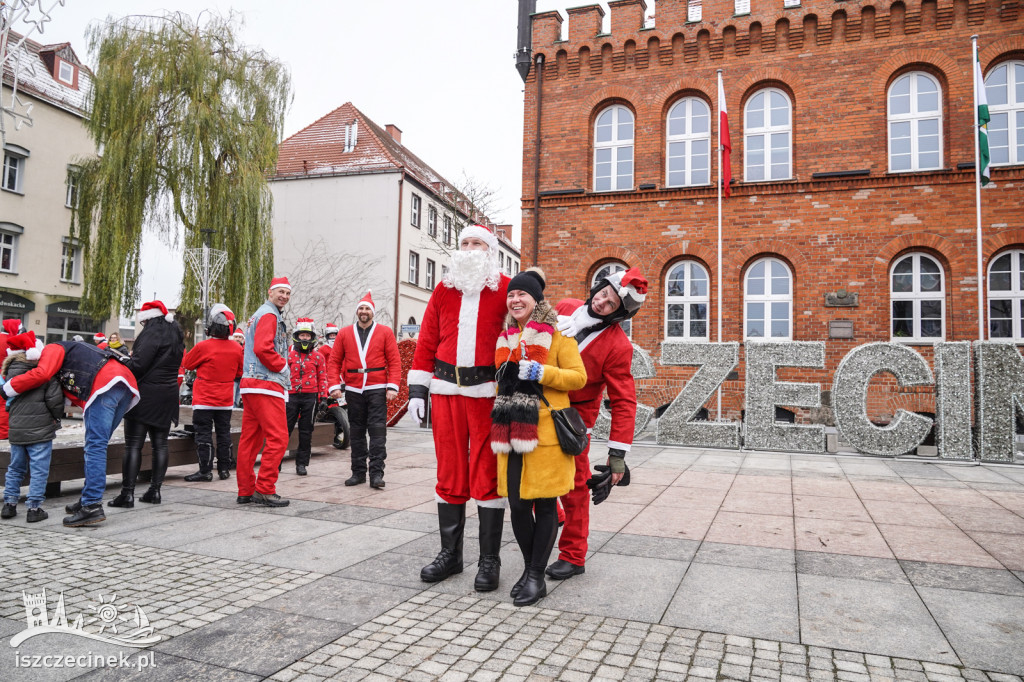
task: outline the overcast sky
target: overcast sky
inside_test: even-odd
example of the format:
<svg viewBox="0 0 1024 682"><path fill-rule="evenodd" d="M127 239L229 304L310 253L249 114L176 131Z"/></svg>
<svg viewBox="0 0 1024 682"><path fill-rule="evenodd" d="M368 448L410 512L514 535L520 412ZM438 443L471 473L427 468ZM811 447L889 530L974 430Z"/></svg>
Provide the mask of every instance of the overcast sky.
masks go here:
<svg viewBox="0 0 1024 682"><path fill-rule="evenodd" d="M522 151L523 84L514 67L518 3L514 0L305 0L289 3L254 0L69 0L54 10L43 34L31 37L41 43L71 42L80 58L93 65L84 34L91 23L128 14L162 14L168 7L196 16L203 10L238 13L245 23L241 33L244 43L258 46L290 67L294 99L287 113L284 134L288 137L349 100L379 125L393 123L403 130L402 143L454 183L464 173L496 190L498 209L491 217L497 222L513 224L519 241ZM168 267L164 247L149 240L143 250L144 268L142 290L144 301L154 295L169 303L177 301L182 270ZM581 4L562 0L539 0L537 12ZM56 0L40 0L47 7Z"/></svg>

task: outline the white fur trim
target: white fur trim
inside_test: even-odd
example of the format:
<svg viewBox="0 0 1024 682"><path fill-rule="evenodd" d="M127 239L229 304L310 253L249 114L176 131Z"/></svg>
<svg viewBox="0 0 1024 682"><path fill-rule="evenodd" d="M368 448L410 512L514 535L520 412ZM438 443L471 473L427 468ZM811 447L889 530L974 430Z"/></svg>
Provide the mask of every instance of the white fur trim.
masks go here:
<svg viewBox="0 0 1024 682"><path fill-rule="evenodd" d="M15 390L10 382L8 382L3 385L2 389L5 395L9 398L15 397L20 394Z"/></svg>
<svg viewBox="0 0 1024 682"><path fill-rule="evenodd" d="M603 332L612 327L608 326L603 328L596 333L592 333L587 336L579 345L579 349L580 353L593 341L597 339Z"/></svg>
<svg viewBox="0 0 1024 682"><path fill-rule="evenodd" d="M472 498L478 507L497 509L502 509L506 508L506 499L499 497L491 500L479 500Z"/></svg>
<svg viewBox="0 0 1024 682"><path fill-rule="evenodd" d="M127 380L121 376L117 376L106 385L98 389L94 389L88 400L83 407L83 412L88 409L95 399L101 394L110 390L118 383L122 383L127 386L133 395L133 398L129 410L136 406L140 400L140 395L138 389L131 386Z"/></svg>
<svg viewBox="0 0 1024 682"><path fill-rule="evenodd" d="M344 390L345 386L343 384L340 384L329 387L328 391L329 393L334 391L335 390Z"/></svg>
<svg viewBox="0 0 1024 682"><path fill-rule="evenodd" d="M150 308L150 309L137 313L136 318L138 322L146 321L157 317L164 316L164 313L161 312L159 308Z"/></svg>
<svg viewBox="0 0 1024 682"><path fill-rule="evenodd" d="M495 382L488 382L473 386L466 386L460 387L454 383L435 378L430 381L430 392L435 395L460 395L475 398L494 398L496 395L497 387Z"/></svg>
<svg viewBox="0 0 1024 682"><path fill-rule="evenodd" d="M169 322L173 322L175 318L175 317L174 313L169 313L164 316L165 320Z"/></svg>
<svg viewBox="0 0 1024 682"><path fill-rule="evenodd" d="M199 405L195 404L191 406L193 410L233 410L233 405L223 406L215 406Z"/></svg>
<svg viewBox="0 0 1024 682"><path fill-rule="evenodd" d="M410 386L415 385L429 387L431 383L432 373L424 370L409 370L407 377L407 382Z"/></svg>
<svg viewBox="0 0 1024 682"><path fill-rule="evenodd" d="M528 441L512 438L510 441L513 449L517 452L528 454L537 448L539 442L536 438Z"/></svg>
<svg viewBox="0 0 1024 682"><path fill-rule="evenodd" d="M607 447L611 449L616 449L628 452L631 450L631 444L608 440L607 443Z"/></svg>
<svg viewBox="0 0 1024 682"><path fill-rule="evenodd" d="M389 383L385 385L387 389L395 390L396 392L399 390L399 386L395 384Z"/></svg>
<svg viewBox="0 0 1024 682"><path fill-rule="evenodd" d="M493 454L509 454L510 448L511 450L509 443L499 443L492 440L490 444Z"/></svg>
<svg viewBox="0 0 1024 682"><path fill-rule="evenodd" d="M239 392L240 395L247 394L260 394L273 396L283 398L287 402L288 394L283 392L280 392L269 389L257 388L240 388Z"/></svg>
<svg viewBox="0 0 1024 682"><path fill-rule="evenodd" d="M26 351L26 359L30 361L35 361L40 359L42 350L44 345L41 340L37 339L35 347Z"/></svg>
<svg viewBox="0 0 1024 682"><path fill-rule="evenodd" d="M471 367L476 365L477 328L480 304L480 292L470 294L463 293L459 313L456 358L456 365L462 367Z"/></svg>
<svg viewBox="0 0 1024 682"><path fill-rule="evenodd" d="M471 225L463 228L459 234L459 242L461 246L461 240L467 237L476 237L486 242L490 250L494 251L498 251L498 241L494 233L484 227L477 225Z"/></svg>

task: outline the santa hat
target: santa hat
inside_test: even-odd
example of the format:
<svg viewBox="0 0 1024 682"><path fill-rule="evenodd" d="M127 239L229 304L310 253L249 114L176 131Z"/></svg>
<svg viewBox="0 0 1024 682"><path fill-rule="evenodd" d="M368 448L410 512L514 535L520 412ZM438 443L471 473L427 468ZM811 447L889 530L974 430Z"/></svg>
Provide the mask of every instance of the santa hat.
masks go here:
<svg viewBox="0 0 1024 682"><path fill-rule="evenodd" d="M11 318L3 321L2 325L4 333L11 336L22 333L25 331L20 319L15 318Z"/></svg>
<svg viewBox="0 0 1024 682"><path fill-rule="evenodd" d="M219 314L223 314L232 329L235 328L235 317L232 311L225 304L217 303L210 308L209 319L212 320Z"/></svg>
<svg viewBox="0 0 1024 682"><path fill-rule="evenodd" d="M234 338L236 337L241 339L244 340L245 335L243 331L241 329L237 329L233 332L232 337Z"/></svg>
<svg viewBox="0 0 1024 682"><path fill-rule="evenodd" d="M291 286L289 282L287 277L276 277L272 279L272 280L268 289L268 292L278 288L287 289L285 290L291 291Z"/></svg>
<svg viewBox="0 0 1024 682"><path fill-rule="evenodd" d="M497 238L491 230L484 226L477 224L464 227L459 234L459 244L464 239L468 237L475 237L480 239L486 243L492 252L497 252L498 248L498 242Z"/></svg>
<svg viewBox="0 0 1024 682"><path fill-rule="evenodd" d="M366 294L357 304L357 312L359 307L364 305L368 306L373 314L375 314L375 306L371 296L372 290L368 290Z"/></svg>
<svg viewBox="0 0 1024 682"><path fill-rule="evenodd" d="M300 332L309 332L312 336L316 336L314 325L314 320L311 318L299 318L297 321L293 331L294 335Z"/></svg>
<svg viewBox="0 0 1024 682"><path fill-rule="evenodd" d="M624 308L630 313L635 313L645 300L648 286L647 280L643 277L638 268L634 267L612 274L604 279L612 286L621 300Z"/></svg>
<svg viewBox="0 0 1024 682"><path fill-rule="evenodd" d="M9 356L19 352L24 352L27 360L39 360L43 346L43 341L36 339L34 331L28 331L21 334L14 335L8 337L6 353Z"/></svg>
<svg viewBox="0 0 1024 682"><path fill-rule="evenodd" d="M140 322L145 321L162 316L169 322L173 321L174 317L173 313L169 313L165 305L160 300L155 300L143 304L135 319Z"/></svg>
<svg viewBox="0 0 1024 682"><path fill-rule="evenodd" d="M93 339L94 343L98 344L106 340L106 336L102 333L98 333L94 334Z"/></svg>
<svg viewBox="0 0 1024 682"><path fill-rule="evenodd" d="M334 323L326 323L324 330L324 336L332 334L338 334L340 330Z"/></svg>

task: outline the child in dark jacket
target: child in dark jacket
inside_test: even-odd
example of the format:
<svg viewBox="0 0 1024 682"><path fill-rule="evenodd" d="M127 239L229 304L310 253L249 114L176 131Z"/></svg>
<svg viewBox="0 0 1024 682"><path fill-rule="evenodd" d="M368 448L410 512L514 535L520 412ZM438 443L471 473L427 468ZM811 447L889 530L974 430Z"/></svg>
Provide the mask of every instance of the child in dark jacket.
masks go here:
<svg viewBox="0 0 1024 682"><path fill-rule="evenodd" d="M9 519L16 516L21 486L26 472L30 473L27 522L37 522L46 519L49 514L40 508L44 498L52 451L52 442L60 426L60 419L63 414L64 397L59 384L54 378L43 385L15 396L8 401L6 407L9 421L10 463L6 476L3 507L0 511L0 518ZM37 366L42 346L35 338L34 332L30 331L7 338L7 356L4 360L0 372L4 381L20 375Z"/></svg>

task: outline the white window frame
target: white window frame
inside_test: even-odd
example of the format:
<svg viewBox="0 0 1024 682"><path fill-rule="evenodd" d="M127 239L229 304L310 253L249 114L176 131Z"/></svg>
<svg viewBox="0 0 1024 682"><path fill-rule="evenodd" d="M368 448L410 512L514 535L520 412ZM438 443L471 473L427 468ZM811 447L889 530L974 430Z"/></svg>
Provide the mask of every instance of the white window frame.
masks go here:
<svg viewBox="0 0 1024 682"><path fill-rule="evenodd" d="M887 131L887 150L889 173L909 173L942 169L944 155L943 124L943 95L941 83L933 76L923 71L911 71L901 75L893 80L886 93ZM935 120L938 133L938 160L935 166L926 166L921 163L919 144L921 123ZM902 123L910 123L910 168L902 169L895 169L893 163L893 126ZM893 90L897 84L908 78L910 79L910 112L905 114L891 114L891 99ZM921 78L926 79L936 86L938 111L918 112L918 83Z"/></svg>
<svg viewBox="0 0 1024 682"><path fill-rule="evenodd" d="M428 208L428 235L435 238L437 237L437 209L431 204Z"/></svg>
<svg viewBox="0 0 1024 682"><path fill-rule="evenodd" d="M775 257L764 257L751 264L744 274L744 299L743 303L744 323L744 338L746 342L767 342L792 341L794 328L793 307L794 289L792 271L784 261ZM787 307L788 333L784 336L776 336L772 334L773 304L785 303ZM750 323L752 319L749 314L749 305L757 303L763 304L763 312L759 320L764 325L765 335L760 337L750 335ZM773 272L776 263L784 269L788 282L788 293L776 294L771 292L771 282L774 277ZM765 281L764 293L760 294L749 293L751 279L756 267L764 263Z"/></svg>
<svg viewBox="0 0 1024 682"><path fill-rule="evenodd" d="M77 284L81 284L81 261L82 249L78 243L65 237L62 240L62 247L60 277L60 281L66 283ZM68 278L69 257L71 272Z"/></svg>
<svg viewBox="0 0 1024 682"><path fill-rule="evenodd" d="M998 253L989 263L987 272L988 302L988 340L1024 343L1024 287L1021 282L1021 278L1024 273L1024 250L1018 248ZM1009 301L1011 309L1011 336L992 336L992 301ZM1010 289L993 291L991 287L992 281L992 273L994 265L1004 257L1008 257L1010 261Z"/></svg>
<svg viewBox="0 0 1024 682"><path fill-rule="evenodd" d="M670 109L666 118L666 148L665 187L704 186L711 184L711 109L703 99L696 97L686 97L676 102ZM694 165L693 160L701 155L693 153L694 143L705 142L707 151L705 153L707 179L702 183L693 180ZM672 151L673 145L683 145L684 180L681 184L672 182L671 160L680 156L673 156ZM694 108L699 105L704 108L707 120L707 132L693 133ZM679 108L683 109L681 118L685 121L685 133L671 135L671 121L680 116L673 116Z"/></svg>
<svg viewBox="0 0 1024 682"><path fill-rule="evenodd" d="M631 110L620 104L615 104L601 110L595 120L594 126L593 187L595 192L603 192L624 191L633 189L635 174L635 118ZM611 139L603 142L598 142L598 131L599 123L604 115L610 112L611 116ZM598 158L601 152L610 150L610 175L599 175L599 164ZM628 150L630 169L627 183L620 184L620 175L617 171L618 165L626 160L622 158ZM626 139L619 139L620 120L622 116L628 116L630 121L630 137ZM606 179L610 185L606 188L599 188L599 182ZM606 162L601 162L601 167Z"/></svg>
<svg viewBox="0 0 1024 682"><path fill-rule="evenodd" d="M409 255L409 270L408 272L409 282L414 285L419 286L419 253L410 250Z"/></svg>
<svg viewBox="0 0 1024 682"><path fill-rule="evenodd" d="M66 188L65 207L74 209L78 207L80 183L79 185L79 178L80 168L73 166L68 166L66 180Z"/></svg>
<svg viewBox="0 0 1024 682"><path fill-rule="evenodd" d="M8 147L4 149L3 164L0 170L0 189L14 193L23 194L24 189L24 178L28 154L12 148L9 144ZM14 178L13 183L9 183L9 175L12 169L14 173Z"/></svg>
<svg viewBox="0 0 1024 682"><path fill-rule="evenodd" d="M443 217L443 235L442 233L444 247L451 247L454 233L453 220L451 216L446 213Z"/></svg>
<svg viewBox="0 0 1024 682"><path fill-rule="evenodd" d="M17 274L18 260L18 245L20 233L11 229L5 229L4 225L0 224L0 273L13 274ZM3 268L3 258L4 252L10 252L9 267Z"/></svg>
<svg viewBox="0 0 1024 682"><path fill-rule="evenodd" d="M768 182L789 180L793 179L793 106L789 95L780 88L769 87L758 90L745 102L744 110L744 182ZM787 173L783 176L773 176L772 149L769 143L777 135L786 134L788 138L786 165ZM788 124L783 125L771 125L772 100L773 95L781 96L786 104ZM754 102L762 94L767 105L764 110L763 127L754 127L749 124L749 116ZM758 166L751 164L752 140L758 137L762 138L763 163ZM761 177L754 177L753 169L760 168Z"/></svg>
<svg viewBox="0 0 1024 682"><path fill-rule="evenodd" d="M992 166L1019 165L1024 164L1024 98L1016 98L1017 88L1024 88L1024 60L1011 60L1001 63L992 69L985 78L988 104L991 120L988 125L988 137ZM990 91L988 83L989 79L1002 69L1006 69L1006 84L1007 92L1006 103L994 105L994 85ZM995 157L993 138L998 136L1003 129L1007 138L1007 161L997 161ZM1005 116L1005 128L993 123Z"/></svg>
<svg viewBox="0 0 1024 682"><path fill-rule="evenodd" d="M436 284L435 275L436 277L436 266L434 261L430 259L427 259L425 269L425 284L426 288L433 290Z"/></svg>
<svg viewBox="0 0 1024 682"><path fill-rule="evenodd" d="M619 261L609 261L600 266L594 273L591 279L589 287L591 291L595 287L599 280L609 275L628 269L626 265ZM632 319L620 322L620 326L630 339L631 338L632 328Z"/></svg>
<svg viewBox="0 0 1024 682"><path fill-rule="evenodd" d="M890 292L889 323L891 341L903 343L931 343L944 340L946 335L945 322L945 273L942 264L935 258L925 253L915 252L905 254L894 260L889 269L888 287ZM940 305L940 334L936 336L921 336L921 303L925 301L938 301ZM912 301L912 334L908 336L896 336L894 328L893 304L902 301ZM921 279L922 275L920 263L922 259L926 259L937 265L939 277L939 292L921 291ZM908 292L895 292L893 283L896 267L907 259L912 259L912 290Z"/></svg>
<svg viewBox="0 0 1024 682"><path fill-rule="evenodd" d="M57 80L67 85L72 86L74 85L75 70L75 66L68 62L58 58ZM64 68L67 67L69 74L68 78L64 77Z"/></svg>
<svg viewBox="0 0 1024 682"><path fill-rule="evenodd" d="M800 7L800 0L783 0L783 8L793 8Z"/></svg>
<svg viewBox="0 0 1024 682"><path fill-rule="evenodd" d="M740 16L741 15L749 15L751 10L751 0L735 0L734 7L734 15Z"/></svg>
<svg viewBox="0 0 1024 682"><path fill-rule="evenodd" d="M692 23L695 22L700 22L702 19L702 0L688 0L687 5L687 21Z"/></svg>
<svg viewBox="0 0 1024 682"><path fill-rule="evenodd" d="M710 290L711 282L708 270L695 260L685 259L674 263L668 272L665 285L665 324L664 333L667 340L700 342L709 340L710 324ZM683 305L683 323L684 335L669 335L670 323L669 310L671 305ZM701 336L691 335L691 324L694 320L690 317L693 305L705 305L705 333ZM690 286L694 269L698 270L703 274L705 283L705 294L690 294ZM683 294L679 295L671 294L670 282L675 279L682 279L683 283L682 288ZM679 269L683 270L682 277L672 277Z"/></svg>
<svg viewBox="0 0 1024 682"><path fill-rule="evenodd" d="M417 228L420 228L422 200L420 196L414 193L411 195L411 212L410 221L413 226Z"/></svg>

